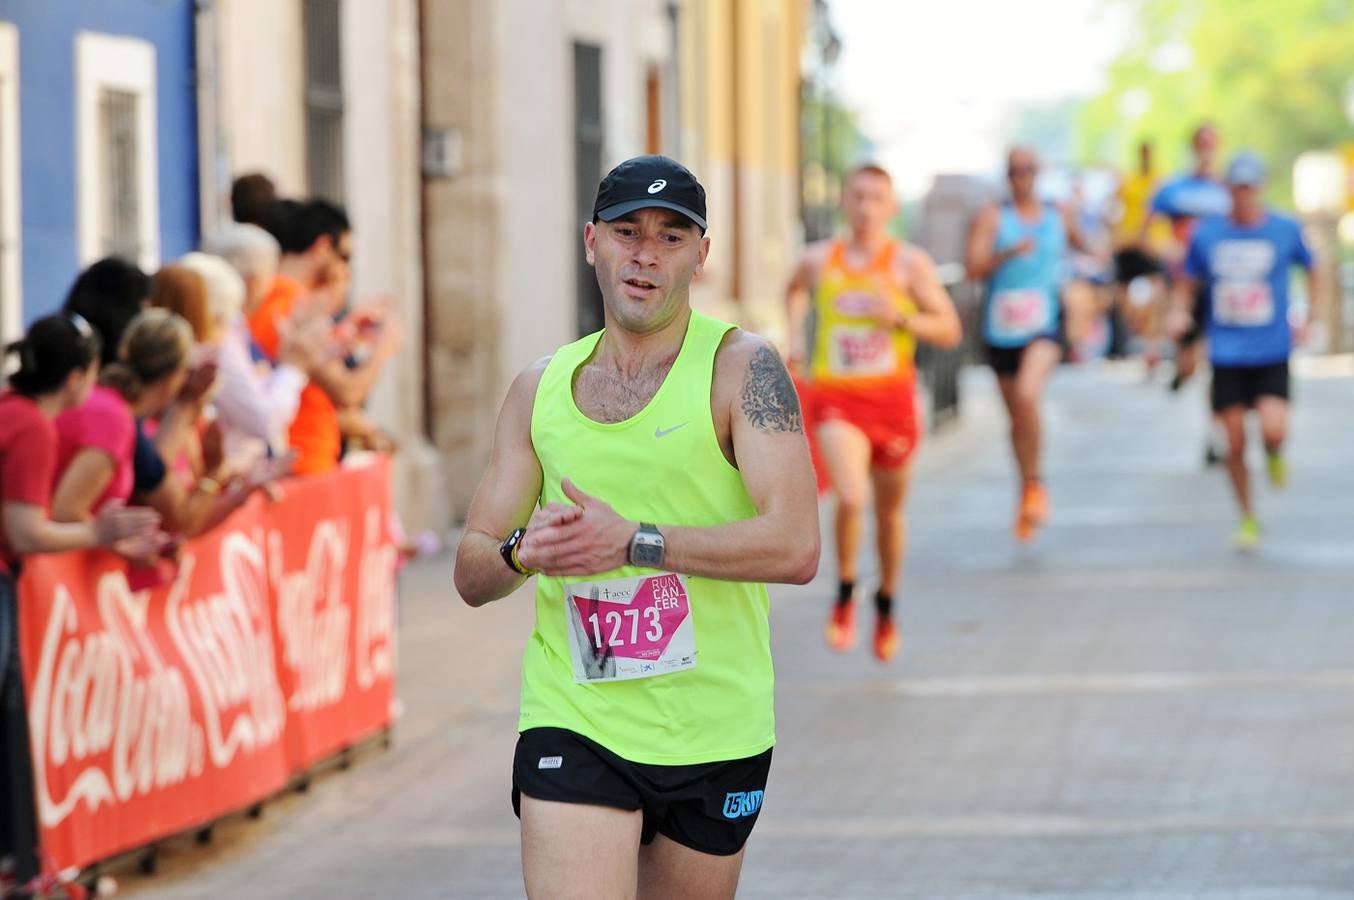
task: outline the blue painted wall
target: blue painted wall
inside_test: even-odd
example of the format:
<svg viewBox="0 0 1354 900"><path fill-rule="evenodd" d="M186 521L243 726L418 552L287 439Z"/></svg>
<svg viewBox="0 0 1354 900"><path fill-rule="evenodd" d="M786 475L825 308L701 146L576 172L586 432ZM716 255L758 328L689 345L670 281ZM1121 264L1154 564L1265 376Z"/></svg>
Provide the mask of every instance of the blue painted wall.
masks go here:
<svg viewBox="0 0 1354 900"><path fill-rule="evenodd" d="M24 322L57 309L78 271L75 115L75 36L81 30L145 39L156 47L156 73L161 259L169 260L196 247L199 234L193 0L0 0L0 19L17 25L19 50L20 159L22 198L21 225Z"/></svg>

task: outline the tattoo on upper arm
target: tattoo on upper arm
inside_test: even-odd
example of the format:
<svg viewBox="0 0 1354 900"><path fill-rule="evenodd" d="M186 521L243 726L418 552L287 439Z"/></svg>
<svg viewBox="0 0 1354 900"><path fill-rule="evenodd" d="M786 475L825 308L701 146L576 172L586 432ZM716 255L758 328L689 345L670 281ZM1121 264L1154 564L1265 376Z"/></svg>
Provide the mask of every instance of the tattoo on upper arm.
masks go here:
<svg viewBox="0 0 1354 900"><path fill-rule="evenodd" d="M768 347L763 346L757 350L747 368L741 394L742 409L749 422L758 430L769 433L803 433L803 422L799 402L794 386L784 365L777 354Z"/></svg>

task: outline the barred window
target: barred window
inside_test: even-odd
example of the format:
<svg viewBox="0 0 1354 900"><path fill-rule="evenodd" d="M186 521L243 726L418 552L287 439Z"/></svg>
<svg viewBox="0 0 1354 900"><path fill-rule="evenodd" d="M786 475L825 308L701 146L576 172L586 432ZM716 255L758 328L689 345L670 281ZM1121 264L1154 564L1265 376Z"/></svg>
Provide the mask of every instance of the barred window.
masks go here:
<svg viewBox="0 0 1354 900"><path fill-rule="evenodd" d="M21 231L20 226L19 199L18 35L17 28L10 23L0 21L0 344L20 338L22 331L21 296L19 249Z"/></svg>
<svg viewBox="0 0 1354 900"><path fill-rule="evenodd" d="M139 261L141 254L141 193L138 181L140 167L138 139L138 96L132 92L113 89L101 89L98 100L98 142L99 164L103 187L100 214L101 255L119 257L134 262Z"/></svg>
<svg viewBox="0 0 1354 900"><path fill-rule="evenodd" d="M340 0L305 0L304 12L305 68L305 102L306 150L309 188L312 195L337 203L343 201L343 106L340 41Z"/></svg>
<svg viewBox="0 0 1354 900"><path fill-rule="evenodd" d="M4 136L0 134L0 332L3 332L11 305L18 302L18 298L10 296L10 256L14 249L14 238L11 234L8 219L9 204L13 203L12 190L9 183L10 159ZM0 128L8 126L8 110L6 106L10 86L4 74L0 72ZM7 343L12 337L6 333L0 333L0 339Z"/></svg>

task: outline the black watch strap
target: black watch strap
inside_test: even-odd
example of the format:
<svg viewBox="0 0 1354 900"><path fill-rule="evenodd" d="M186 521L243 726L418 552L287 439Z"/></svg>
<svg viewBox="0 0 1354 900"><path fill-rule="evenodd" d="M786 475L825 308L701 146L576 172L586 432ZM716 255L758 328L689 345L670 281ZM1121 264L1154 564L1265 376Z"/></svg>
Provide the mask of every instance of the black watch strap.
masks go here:
<svg viewBox="0 0 1354 900"><path fill-rule="evenodd" d="M517 573L523 575L532 575L536 572L525 567L518 558L517 553L518 548L526 532L526 528L517 528L501 543L499 550L500 554L506 564Z"/></svg>

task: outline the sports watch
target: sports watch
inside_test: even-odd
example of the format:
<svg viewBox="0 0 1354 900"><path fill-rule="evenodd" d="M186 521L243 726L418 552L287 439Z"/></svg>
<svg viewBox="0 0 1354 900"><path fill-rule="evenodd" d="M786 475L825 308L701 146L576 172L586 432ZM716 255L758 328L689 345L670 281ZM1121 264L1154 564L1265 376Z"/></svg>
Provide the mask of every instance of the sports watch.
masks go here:
<svg viewBox="0 0 1354 900"><path fill-rule="evenodd" d="M652 523L642 523L630 541L628 557L632 566L648 568L661 568L665 557L665 542L662 534Z"/></svg>
<svg viewBox="0 0 1354 900"><path fill-rule="evenodd" d="M518 559L517 550L526 532L526 528L516 528L502 543L499 549L500 555L508 566L519 574L528 576L536 574L534 570L526 568Z"/></svg>

